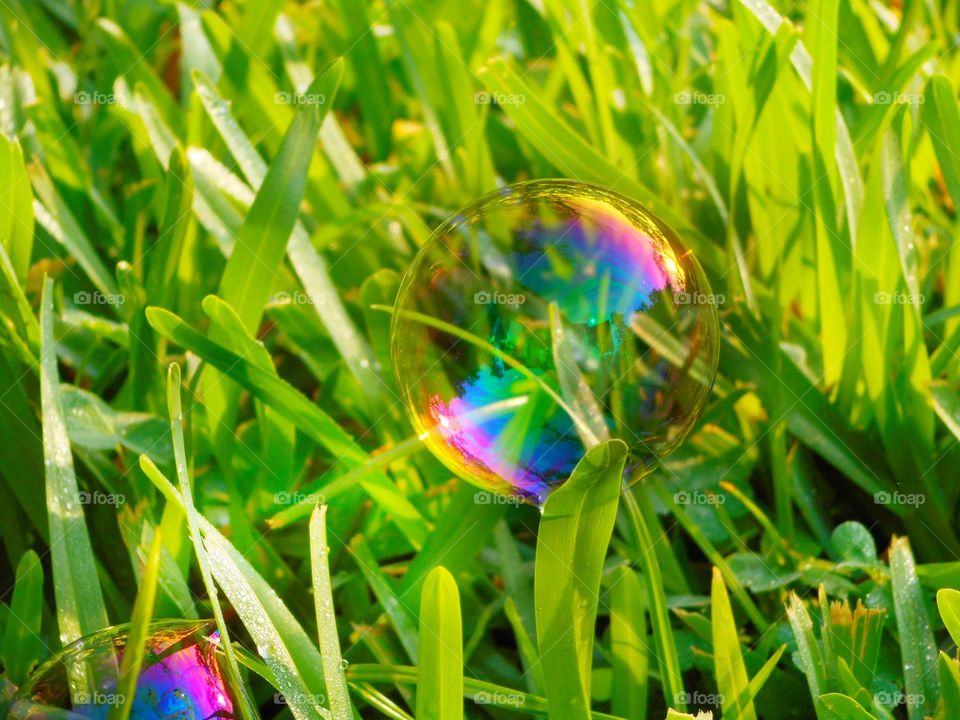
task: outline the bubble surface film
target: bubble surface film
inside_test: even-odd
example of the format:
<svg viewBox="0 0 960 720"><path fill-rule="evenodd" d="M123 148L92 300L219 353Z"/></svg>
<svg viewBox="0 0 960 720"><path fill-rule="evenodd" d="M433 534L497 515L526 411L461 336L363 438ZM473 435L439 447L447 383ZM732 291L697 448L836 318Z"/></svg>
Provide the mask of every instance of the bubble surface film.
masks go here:
<svg viewBox="0 0 960 720"><path fill-rule="evenodd" d="M498 190L467 207L438 228L407 270L394 309L392 336L394 366L408 415L428 446L451 470L482 488L542 504L550 490L564 481L589 447L609 438L622 438L631 449L632 474L640 474L680 443L702 412L716 373L718 349L717 301L699 264L673 231L641 205L613 191L572 181L550 180L525 183Z"/></svg>
<svg viewBox="0 0 960 720"><path fill-rule="evenodd" d="M133 702L130 717L134 720L203 720L234 717L235 698L239 696L229 685L220 663L219 641L212 622L159 622L152 626L133 699L124 697L118 692L118 681L127 639L127 626L121 626L93 634L70 645L41 666L17 694L11 707L10 718L17 720L49 720L66 717L106 720L112 708L123 702Z"/></svg>

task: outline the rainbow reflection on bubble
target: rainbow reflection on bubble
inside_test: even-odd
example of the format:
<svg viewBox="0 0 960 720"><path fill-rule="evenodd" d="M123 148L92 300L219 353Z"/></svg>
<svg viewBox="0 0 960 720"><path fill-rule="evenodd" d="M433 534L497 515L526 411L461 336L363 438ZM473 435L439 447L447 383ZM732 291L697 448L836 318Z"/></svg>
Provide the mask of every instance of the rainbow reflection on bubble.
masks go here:
<svg viewBox="0 0 960 720"><path fill-rule="evenodd" d="M10 709L11 720L49 720L66 717L106 720L112 708L124 702L133 702L130 715L131 720L209 720L213 718L232 719L237 695L229 685L220 664L218 635L210 622L179 621L156 623L151 626L142 666L133 699L124 697L118 689L119 670L123 661L128 630L127 626L111 628L78 640L44 663L17 694Z"/></svg>
<svg viewBox="0 0 960 720"><path fill-rule="evenodd" d="M639 475L679 444L701 414L716 374L718 347L717 308L700 265L672 231L640 204L610 190L572 181L552 180L512 185L476 201L439 227L412 263L400 285L391 332L395 373L409 417L427 445L451 470L484 489L520 497L538 505L566 479L588 448L608 438L622 438L631 449L633 475Z"/></svg>

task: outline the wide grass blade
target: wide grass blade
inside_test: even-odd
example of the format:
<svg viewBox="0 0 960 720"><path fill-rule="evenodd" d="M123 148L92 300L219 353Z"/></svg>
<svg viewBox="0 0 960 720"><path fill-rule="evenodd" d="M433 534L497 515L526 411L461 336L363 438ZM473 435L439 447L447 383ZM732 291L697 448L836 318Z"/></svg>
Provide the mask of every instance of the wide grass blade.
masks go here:
<svg viewBox="0 0 960 720"><path fill-rule="evenodd" d="M463 645L459 593L453 576L443 567L437 567L427 576L421 594L420 617L419 671L417 691L417 718L442 718L446 720L461 720L463 716Z"/></svg>
<svg viewBox="0 0 960 720"><path fill-rule="evenodd" d="M627 449L623 441L615 440L593 447L577 465L569 480L550 495L545 505L538 535L535 586L537 635L546 693L551 705L551 716L558 718L582 718L590 713L590 674L600 578L616 515Z"/></svg>

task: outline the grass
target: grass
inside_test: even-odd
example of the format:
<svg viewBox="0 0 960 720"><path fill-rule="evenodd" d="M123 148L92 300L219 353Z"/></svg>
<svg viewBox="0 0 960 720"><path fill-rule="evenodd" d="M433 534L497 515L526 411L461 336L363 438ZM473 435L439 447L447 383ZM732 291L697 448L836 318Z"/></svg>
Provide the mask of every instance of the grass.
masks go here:
<svg viewBox="0 0 960 720"><path fill-rule="evenodd" d="M287 718L690 718L702 712L739 720L960 718L960 537L957 526L960 419L960 123L957 1L904 0L890 6L858 0L576 3L571 0L403 1L0 0L0 715L36 666L65 644L109 625L129 622L136 649L151 619L217 617L227 669L243 678L243 715ZM722 296L720 373L706 414L682 448L620 498L610 481L623 458L616 442L598 447L543 511L490 502L432 458L401 411L389 351L389 315L404 268L435 226L459 208L505 182L562 176L606 185L641 201L679 231ZM128 688L143 658L134 651L117 671Z"/></svg>

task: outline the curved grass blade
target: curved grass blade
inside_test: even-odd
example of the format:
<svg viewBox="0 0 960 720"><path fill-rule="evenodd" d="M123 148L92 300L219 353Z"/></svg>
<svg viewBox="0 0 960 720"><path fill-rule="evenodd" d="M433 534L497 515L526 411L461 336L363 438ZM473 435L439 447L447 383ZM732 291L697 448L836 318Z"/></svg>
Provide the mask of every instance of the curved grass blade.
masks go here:
<svg viewBox="0 0 960 720"><path fill-rule="evenodd" d="M577 466L567 482L552 492L545 503L537 541L535 572L535 599L538 643L546 695L551 705L551 717L581 719L590 713L590 676L599 588L602 570L616 515L627 452L627 446L620 440L613 440L591 448Z"/></svg>
<svg viewBox="0 0 960 720"><path fill-rule="evenodd" d="M441 566L433 569L427 577L421 594L420 617L419 671L417 691L417 718L442 718L446 720L463 720L463 644L459 592L453 576Z"/></svg>

